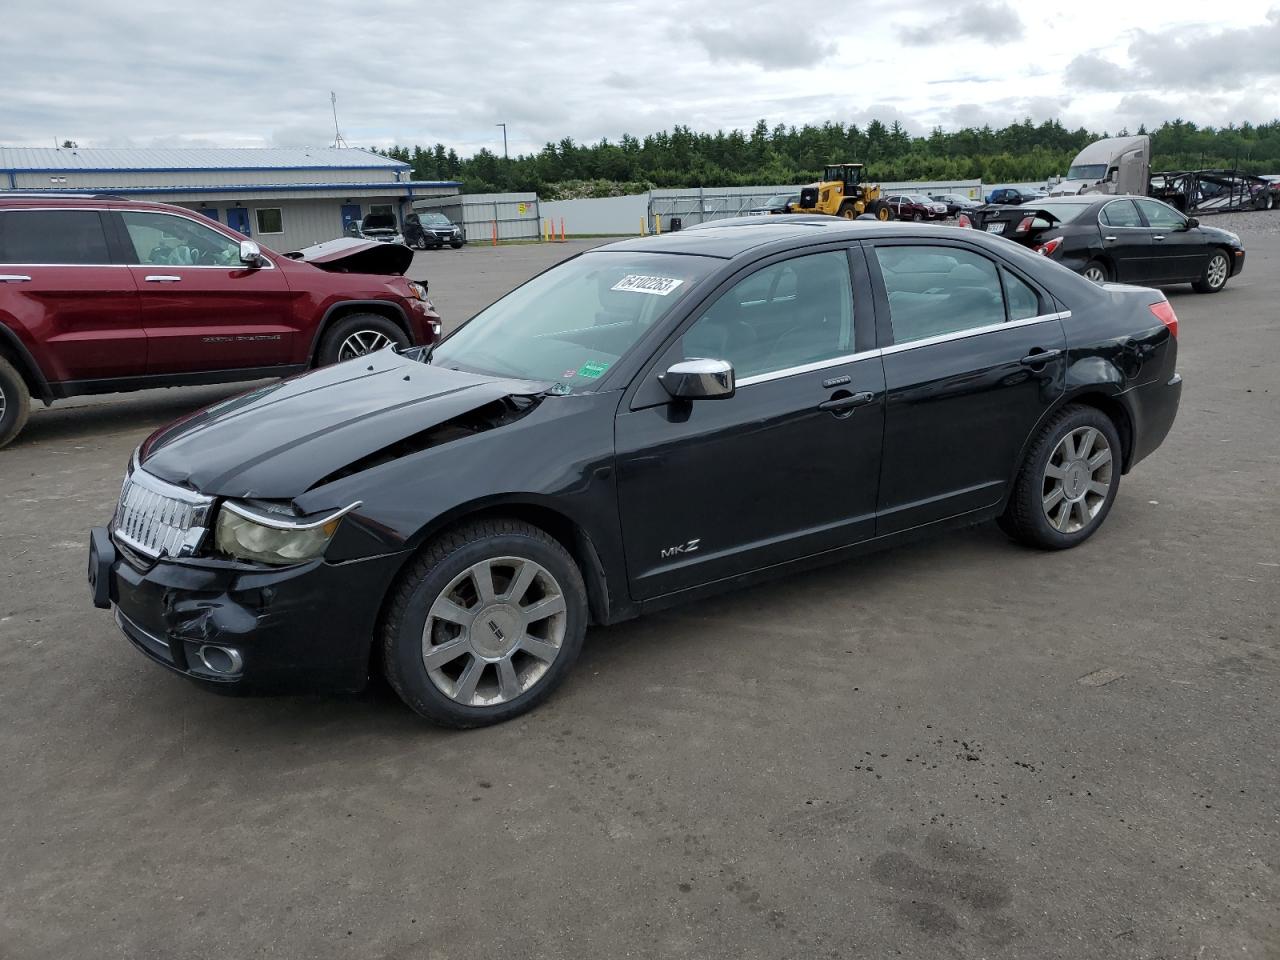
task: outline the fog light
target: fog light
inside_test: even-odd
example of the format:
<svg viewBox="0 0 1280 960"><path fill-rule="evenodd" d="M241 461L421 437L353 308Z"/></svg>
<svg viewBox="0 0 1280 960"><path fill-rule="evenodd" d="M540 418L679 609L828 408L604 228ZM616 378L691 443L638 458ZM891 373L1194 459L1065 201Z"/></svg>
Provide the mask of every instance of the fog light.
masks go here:
<svg viewBox="0 0 1280 960"><path fill-rule="evenodd" d="M225 676L232 676L240 673L243 668L243 662L240 653L235 649L212 645L202 645L197 651L197 656L205 668L212 673Z"/></svg>

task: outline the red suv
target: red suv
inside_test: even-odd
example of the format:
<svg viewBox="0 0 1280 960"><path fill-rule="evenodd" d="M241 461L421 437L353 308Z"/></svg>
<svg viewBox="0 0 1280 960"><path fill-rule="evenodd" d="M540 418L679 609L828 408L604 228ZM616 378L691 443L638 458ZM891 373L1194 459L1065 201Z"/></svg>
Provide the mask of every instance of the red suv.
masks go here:
<svg viewBox="0 0 1280 960"><path fill-rule="evenodd" d="M426 285L403 277L413 255L406 247L343 239L287 257L275 253L192 211L165 204L81 196L0 194L0 447L15 437L26 422L32 396L46 403L76 395L287 376L389 345L429 344L438 338L441 322L427 296Z"/></svg>

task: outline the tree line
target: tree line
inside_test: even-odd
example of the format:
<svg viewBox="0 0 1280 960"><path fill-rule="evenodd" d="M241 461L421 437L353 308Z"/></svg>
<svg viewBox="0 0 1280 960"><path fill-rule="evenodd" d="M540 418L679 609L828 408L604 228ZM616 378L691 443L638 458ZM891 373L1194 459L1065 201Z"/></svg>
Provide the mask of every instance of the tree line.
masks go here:
<svg viewBox="0 0 1280 960"><path fill-rule="evenodd" d="M798 127L759 121L751 131L698 133L683 125L639 139L626 133L616 143L604 138L595 144L579 144L567 137L532 153L506 159L485 148L465 159L446 146L398 146L378 152L411 164L414 180L461 180L465 193L527 191L548 199L577 196L607 196L663 188L806 183L817 179L825 163L863 162L871 181L950 180L981 179L984 183L1033 182L1065 174L1072 158L1088 143L1111 134L1067 129L1055 119L1035 125L1029 118L997 130L987 126L946 132L937 127L926 136L910 136L898 122L870 121L865 127L836 121ZM1152 136L1153 170L1224 167L1255 173L1280 173L1280 118L1267 123L1203 127L1176 118L1153 130L1137 129Z"/></svg>

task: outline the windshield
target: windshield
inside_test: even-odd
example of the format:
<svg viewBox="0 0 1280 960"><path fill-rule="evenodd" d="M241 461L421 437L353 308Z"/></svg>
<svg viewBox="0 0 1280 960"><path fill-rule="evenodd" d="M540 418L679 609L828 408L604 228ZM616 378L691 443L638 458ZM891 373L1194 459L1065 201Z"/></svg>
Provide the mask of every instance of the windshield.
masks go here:
<svg viewBox="0 0 1280 960"><path fill-rule="evenodd" d="M556 266L485 309L436 347L430 361L435 365L514 378L555 382L573 390L588 389L652 327L683 301L697 281L715 269L721 261L705 257L664 254L605 251L588 253Z"/></svg>
<svg viewBox="0 0 1280 960"><path fill-rule="evenodd" d="M912 202L927 205L931 205L934 201L927 197L918 195L914 195L909 198Z"/></svg>
<svg viewBox="0 0 1280 960"><path fill-rule="evenodd" d="M788 195L775 195L765 202L764 206L770 208L777 208L785 205L792 201L792 197Z"/></svg>
<svg viewBox="0 0 1280 960"><path fill-rule="evenodd" d="M1045 211L1055 216L1060 223L1069 223L1079 217L1092 204L1056 203L1051 200L1028 205L1032 209Z"/></svg>
<svg viewBox="0 0 1280 960"><path fill-rule="evenodd" d="M387 214L370 214L365 216L363 223L363 230L374 230L395 229L397 225L394 216Z"/></svg>
<svg viewBox="0 0 1280 960"><path fill-rule="evenodd" d="M1107 164L1087 164L1070 166L1065 179L1072 180L1086 180L1097 181L1103 178L1107 170Z"/></svg>
<svg viewBox="0 0 1280 960"><path fill-rule="evenodd" d="M419 222L424 225L439 226L452 226L451 222L445 215L435 212L419 212Z"/></svg>

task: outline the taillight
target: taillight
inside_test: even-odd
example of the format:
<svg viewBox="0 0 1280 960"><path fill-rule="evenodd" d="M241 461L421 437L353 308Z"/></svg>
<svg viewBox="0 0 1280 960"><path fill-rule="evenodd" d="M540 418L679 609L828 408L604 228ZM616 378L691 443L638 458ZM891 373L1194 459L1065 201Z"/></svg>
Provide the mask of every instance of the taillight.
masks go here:
<svg viewBox="0 0 1280 960"><path fill-rule="evenodd" d="M966 213L960 213L957 220L957 227L964 228L972 228L973 225L971 220Z"/></svg>
<svg viewBox="0 0 1280 960"><path fill-rule="evenodd" d="M1178 319L1172 306L1166 299L1149 305L1150 311L1156 317L1169 329L1173 337L1177 338L1179 325Z"/></svg>
<svg viewBox="0 0 1280 960"><path fill-rule="evenodd" d="M1034 216L1027 216L1021 220L1015 229L1015 233L1025 233L1031 231L1035 218Z"/></svg>
<svg viewBox="0 0 1280 960"><path fill-rule="evenodd" d="M1064 241L1064 237L1058 236L1038 245L1034 248L1036 252L1044 256L1052 256Z"/></svg>

